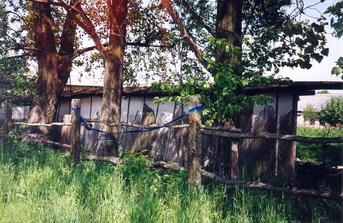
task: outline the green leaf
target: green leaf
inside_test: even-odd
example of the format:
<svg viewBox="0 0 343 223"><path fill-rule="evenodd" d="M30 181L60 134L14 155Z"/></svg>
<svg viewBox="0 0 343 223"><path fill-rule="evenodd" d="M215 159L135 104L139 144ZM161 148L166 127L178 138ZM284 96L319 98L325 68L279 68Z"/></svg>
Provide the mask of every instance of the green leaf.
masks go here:
<svg viewBox="0 0 343 223"><path fill-rule="evenodd" d="M316 53L317 54L313 54L313 58L319 63L322 61L323 57L323 56L320 55Z"/></svg>
<svg viewBox="0 0 343 223"><path fill-rule="evenodd" d="M342 72L343 74L343 69L340 67L333 67L331 71L331 74L339 76L337 75L340 75Z"/></svg>
<svg viewBox="0 0 343 223"><path fill-rule="evenodd" d="M336 63L338 66L343 66L343 57L340 57Z"/></svg>
<svg viewBox="0 0 343 223"><path fill-rule="evenodd" d="M314 48L311 44L311 46L306 47L304 51L306 54L310 54L314 52Z"/></svg>
<svg viewBox="0 0 343 223"><path fill-rule="evenodd" d="M321 52L322 55L328 56L329 52L329 48L324 48Z"/></svg>

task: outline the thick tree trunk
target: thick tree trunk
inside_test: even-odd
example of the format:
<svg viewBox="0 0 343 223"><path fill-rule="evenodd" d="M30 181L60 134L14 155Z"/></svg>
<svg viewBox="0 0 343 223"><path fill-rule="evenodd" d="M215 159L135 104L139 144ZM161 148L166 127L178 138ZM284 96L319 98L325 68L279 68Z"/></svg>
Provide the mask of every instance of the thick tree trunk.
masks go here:
<svg viewBox="0 0 343 223"><path fill-rule="evenodd" d="M118 150L120 138L120 128L121 106L122 86L123 68L126 28L126 22L128 10L128 0L113 0L112 2L108 2L109 28L109 43L107 49L102 53L104 58L105 65L104 84L103 97L101 115L101 128L107 132L102 134L101 132L96 151L97 156L118 155Z"/></svg>
<svg viewBox="0 0 343 223"><path fill-rule="evenodd" d="M68 11L65 22L64 21L63 29L61 37L61 43L59 51L59 55L58 70L59 77L64 84L65 85L67 83L72 67L72 63L75 50L74 46L75 44L76 32L76 28L77 26L74 20L74 16L72 11ZM71 4L74 4L75 0L71 0ZM63 87L62 89L63 91L64 85Z"/></svg>
<svg viewBox="0 0 343 223"><path fill-rule="evenodd" d="M243 0L217 0L217 9L216 28L215 37L219 39L223 39L229 44L242 50L242 12ZM241 54L236 55L232 53L228 52L219 47L216 51L216 62L221 63L226 65L230 65L233 71L233 75L241 75L242 71L241 64ZM239 118L238 116L230 120L230 126L232 124L236 127L240 127Z"/></svg>
<svg viewBox="0 0 343 223"><path fill-rule="evenodd" d="M118 45L117 49L115 54L109 55L105 60L105 67L104 88L102 104L101 117L101 129L107 132L112 132L110 133L104 133L100 134L97 148L95 153L99 156L117 155L118 151L120 131L121 98L122 90L123 61L123 53L124 46Z"/></svg>
<svg viewBox="0 0 343 223"><path fill-rule="evenodd" d="M51 13L50 4L34 2L33 5L33 12L35 16L35 21L34 25L36 46L38 50L37 56L38 64L38 70L37 93L33 101L32 108L29 115L28 122L31 123L49 123L54 120L59 98L65 86L70 75L72 64L72 57L74 53L74 46L76 30L76 25L70 12L68 12L63 28L61 39L61 44L59 54L57 54L55 39L52 26L54 22ZM50 133L49 129L44 127L40 128L29 128L27 133L42 133L46 135Z"/></svg>
<svg viewBox="0 0 343 223"><path fill-rule="evenodd" d="M216 33L215 32L216 38L224 39L230 44L236 47L241 48L242 30L242 8L243 0L218 0L217 4ZM217 50L216 61L222 63L227 63L231 65L235 74L239 75L241 72L241 68L240 59L238 55L234 55L226 53L226 52L219 48Z"/></svg>
<svg viewBox="0 0 343 223"><path fill-rule="evenodd" d="M44 54L44 59L40 59L39 64L38 78L37 85L37 94L33 101L32 108L29 115L28 122L31 123L49 123L53 121L56 112L56 108L58 101L58 95L59 97L58 89L60 89L63 84L58 78L57 65L57 54L53 53L49 55ZM40 133L49 134L49 129L42 127L41 129L40 127L35 129L30 127L29 133Z"/></svg>
<svg viewBox="0 0 343 223"><path fill-rule="evenodd" d="M38 70L37 93L33 101L32 108L28 120L29 123L45 123L53 121L54 116L55 114L58 96L56 91L56 87L61 84L58 80L58 55L56 51L55 41L52 26L53 22L50 5L46 3L33 2L33 12L35 17L34 24L36 46L38 50L37 54L38 64ZM28 133L37 132L46 134L49 132L47 128L29 128Z"/></svg>

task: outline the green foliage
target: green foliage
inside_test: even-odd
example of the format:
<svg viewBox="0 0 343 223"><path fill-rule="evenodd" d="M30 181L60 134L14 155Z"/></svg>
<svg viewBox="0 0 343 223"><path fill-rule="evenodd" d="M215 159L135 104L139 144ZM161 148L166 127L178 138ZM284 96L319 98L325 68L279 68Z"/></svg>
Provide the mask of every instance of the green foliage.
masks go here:
<svg viewBox="0 0 343 223"><path fill-rule="evenodd" d="M318 112L316 110L313 106L309 104L310 105L308 105L304 108L303 115L305 121L315 122L318 119L319 115L318 117Z"/></svg>
<svg viewBox="0 0 343 223"><path fill-rule="evenodd" d="M102 162L82 162L74 169L70 167L70 159L68 155L47 148L24 144L12 139L10 147L0 149L0 223L29 222L161 222L297 222L297 199L289 198L262 191L251 191L238 189L230 190L218 185L210 184L200 188L190 188L186 183L186 174L181 172L164 171L148 168L149 161L145 157L128 155L124 156L125 163L117 168ZM336 204L325 201L307 200L313 213L309 215L309 219L315 221L335 221L330 213L337 212L339 217L339 209ZM305 215L300 212L299 217Z"/></svg>
<svg viewBox="0 0 343 223"><path fill-rule="evenodd" d="M319 94L329 94L329 91L327 90L319 90L319 91L315 93Z"/></svg>
<svg viewBox="0 0 343 223"><path fill-rule="evenodd" d="M286 80L276 79L272 77L265 77L258 74L245 74L241 75L234 73L231 65L226 63L220 63L211 57L207 57L206 60L208 64L207 68L211 73L213 77L213 81L207 80L209 79L201 80L190 77L183 83L178 85L166 83L156 83L152 86L176 96L165 98L156 98L154 102L174 101L187 103L190 96L198 93L202 97L202 102L205 108L203 112L204 118L206 125L223 124L229 120L235 118L235 115L243 109L255 103L260 104L271 102L269 97L257 95L253 96L244 95L240 90L245 87L253 85L277 83ZM220 40L212 38L210 42L213 48L220 48L233 57L241 58L241 50L224 40Z"/></svg>
<svg viewBox="0 0 343 223"><path fill-rule="evenodd" d="M297 142L297 158L298 158L304 161L323 162L323 154L324 152L321 144L313 144ZM297 134L301 136L316 137L343 137L343 129L335 128L329 130L327 129L311 128L305 127L297 127ZM325 152L326 162L333 165L342 165L341 155L343 151L343 143L337 144L328 144Z"/></svg>
<svg viewBox="0 0 343 223"><path fill-rule="evenodd" d="M11 97L13 99L24 96L31 96L33 92L35 82L26 78L25 74L28 70L26 60L25 58L11 58L11 48L18 47L13 43L13 39L17 36L11 32L9 25L9 20L8 15L6 12L6 7L5 2L1 2L0 5L0 78L2 83L7 83L8 87L6 94L7 98Z"/></svg>
<svg viewBox="0 0 343 223"><path fill-rule="evenodd" d="M342 1L338 1L337 3L329 7L328 8L325 12L326 14L330 14L335 17L332 17L330 23L333 28L334 28L336 33L335 33L338 38L340 38L343 34L343 3Z"/></svg>
<svg viewBox="0 0 343 223"><path fill-rule="evenodd" d="M329 7L328 8L325 13L330 15L334 17L332 17L330 22L331 26L335 31L334 35L338 38L340 38L343 34L343 3L342 1L338 1L337 3ZM336 63L336 66L333 67L331 72L332 74L337 76L341 75L342 80L343 78L343 57L339 57L339 58Z"/></svg>
<svg viewBox="0 0 343 223"><path fill-rule="evenodd" d="M321 110L319 114L319 118L321 122L323 122L327 123L332 126L341 125L343 124L343 97L334 97L330 99Z"/></svg>
<svg viewBox="0 0 343 223"><path fill-rule="evenodd" d="M337 76L341 75L342 80L343 78L343 57L339 57L339 58L336 63L336 66L333 67L331 72L332 74Z"/></svg>

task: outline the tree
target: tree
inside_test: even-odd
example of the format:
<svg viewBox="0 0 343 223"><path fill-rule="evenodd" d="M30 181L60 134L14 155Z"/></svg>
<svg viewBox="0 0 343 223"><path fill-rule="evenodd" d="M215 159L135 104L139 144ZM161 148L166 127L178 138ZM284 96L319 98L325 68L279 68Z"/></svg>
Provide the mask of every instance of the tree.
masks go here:
<svg viewBox="0 0 343 223"><path fill-rule="evenodd" d="M58 103L59 96L63 90L70 75L74 52L74 46L76 35L76 24L73 22L71 14L64 14L56 9L51 7L49 3L42 1L22 1L14 2L8 1L6 14L11 15L10 19L13 25L3 33L8 37L11 45L6 48L7 52L21 53L23 54L14 55L13 58L19 58L24 61L34 57L37 62L37 70L36 90L28 120L29 123L49 123L53 121ZM51 129L43 128L28 128L28 133L43 133L48 136ZM3 60L11 59L11 55ZM17 83L21 83L17 78Z"/></svg>
<svg viewBox="0 0 343 223"><path fill-rule="evenodd" d="M306 10L321 2L306 7L302 1L261 1L257 0L237 1L230 0L226 1L208 1L200 0L194 1L180 0L176 1L162 0L162 4L174 23L200 63L213 77L213 84L198 83L197 88L204 86L215 92L214 97L203 100L208 104L205 113L208 119L213 120L224 120L228 117L232 117L243 107L255 102L265 102L259 97L248 97L239 95L239 89L249 85L284 81L273 78L279 71L280 67L287 66L293 67L298 66L309 69L313 60L320 62L324 56L328 56L328 48L325 48L324 19L320 16L317 22L298 21L297 16L306 14ZM208 13L205 20L203 16L203 6L216 9L215 13ZM205 89L203 97L208 97Z"/></svg>
<svg viewBox="0 0 343 223"><path fill-rule="evenodd" d="M59 51L57 48L56 39L54 31L54 20L51 7L49 3L43 2L33 1L31 5L32 19L33 20L32 27L34 32L35 54L38 64L37 94L34 98L31 111L28 119L28 123L49 123L53 121L56 113L59 97L65 86L70 75L72 63L72 57L74 53L74 46L76 30L76 25L73 20L73 16L71 13L67 13L60 39ZM47 134L49 133L48 129L40 128L43 133ZM33 130L30 127L30 132Z"/></svg>
<svg viewBox="0 0 343 223"><path fill-rule="evenodd" d="M10 99L16 103L18 103L18 98L22 99L27 96L31 96L34 87L29 81L24 74L27 70L27 64L24 58L18 57L10 57L8 49L14 47L10 37L6 34L10 31L8 14L6 12L6 6L4 2L1 2L0 5L0 66L0 76L2 84L1 83L2 87L7 88L1 90L0 101L0 105L4 99Z"/></svg>
<svg viewBox="0 0 343 223"><path fill-rule="evenodd" d="M318 118L318 113L314 107L310 104L308 105L304 108L303 115L305 121L310 121L311 125L312 123L313 125Z"/></svg>
<svg viewBox="0 0 343 223"><path fill-rule="evenodd" d="M343 121L343 97L333 97L323 106L319 113L319 120L324 123L328 123L331 126L342 125Z"/></svg>
<svg viewBox="0 0 343 223"><path fill-rule="evenodd" d="M85 5L69 3L63 1L55 2L54 4L61 6L69 13L73 15L73 21L84 30L94 42L96 48L100 54L103 60L105 69L104 74L104 78L103 97L100 122L102 131L110 133L102 133L100 137L107 139L98 142L96 151L97 155L116 155L118 150L120 127L121 99L122 91L123 65L125 44L125 40L128 10L128 0L116 0L112 1L108 1L104 4L100 1L96 1ZM106 44L102 43L102 38L106 38L108 42ZM97 31L96 27L98 24L102 25ZM85 11L83 7L87 8Z"/></svg>

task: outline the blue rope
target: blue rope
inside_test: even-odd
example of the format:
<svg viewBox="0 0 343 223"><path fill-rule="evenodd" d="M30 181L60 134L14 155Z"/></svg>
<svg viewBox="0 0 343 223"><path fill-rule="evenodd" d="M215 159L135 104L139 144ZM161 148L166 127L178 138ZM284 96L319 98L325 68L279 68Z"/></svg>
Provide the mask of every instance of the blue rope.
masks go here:
<svg viewBox="0 0 343 223"><path fill-rule="evenodd" d="M203 106L201 105L195 105L197 106L190 107L188 113L187 113L176 118L160 126L158 126L147 128L141 128L136 130L122 131L122 133L132 133L147 132L152 131L166 127L167 127L173 123L183 119L189 115L189 113L196 112L203 110ZM86 120L81 116L80 111L79 109L71 108L71 109L75 111L79 117L82 123L84 123L85 128L90 131L98 132L99 133L112 134L112 132L106 131L101 130L96 128L93 128L91 124L88 124ZM101 139L97 139L97 141L114 141L114 140L106 138L99 138Z"/></svg>
<svg viewBox="0 0 343 223"><path fill-rule="evenodd" d="M93 128L92 125L88 124L86 120L81 116L79 109L71 108L71 109L75 111L79 117L82 123L84 123L86 129L90 131L93 131L101 133L110 134L112 133L108 131L104 131L96 128Z"/></svg>
<svg viewBox="0 0 343 223"><path fill-rule="evenodd" d="M189 107L189 109L188 113L197 112L202 111L203 110L203 106L201 105L197 105L195 106Z"/></svg>
<svg viewBox="0 0 343 223"><path fill-rule="evenodd" d="M142 128L135 130L124 131L124 133L132 133L145 132L152 131L162 128L167 127L173 123L178 121L188 116L188 114L185 114L181 116L176 118L173 120L160 126L158 126L147 128Z"/></svg>

